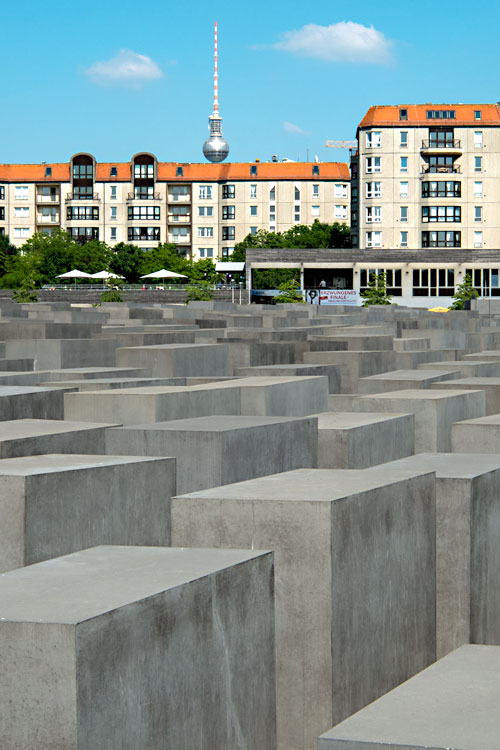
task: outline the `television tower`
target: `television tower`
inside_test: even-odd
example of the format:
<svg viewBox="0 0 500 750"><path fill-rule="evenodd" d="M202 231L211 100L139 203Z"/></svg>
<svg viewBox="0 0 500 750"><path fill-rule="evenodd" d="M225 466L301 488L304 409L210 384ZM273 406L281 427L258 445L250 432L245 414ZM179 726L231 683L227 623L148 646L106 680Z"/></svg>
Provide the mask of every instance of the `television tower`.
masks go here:
<svg viewBox="0 0 500 750"><path fill-rule="evenodd" d="M216 163L221 162L229 155L229 146L222 134L222 119L219 114L218 93L218 59L217 36L217 22L215 22L214 53L214 105L213 112L209 117L209 136L203 145L203 154L208 161Z"/></svg>

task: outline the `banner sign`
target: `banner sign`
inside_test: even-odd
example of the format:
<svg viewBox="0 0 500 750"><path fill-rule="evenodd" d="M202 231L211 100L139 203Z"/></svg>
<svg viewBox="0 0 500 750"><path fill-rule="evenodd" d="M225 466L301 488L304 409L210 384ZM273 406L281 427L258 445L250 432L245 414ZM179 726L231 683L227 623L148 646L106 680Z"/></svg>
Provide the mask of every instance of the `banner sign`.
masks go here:
<svg viewBox="0 0 500 750"><path fill-rule="evenodd" d="M314 290L306 290L306 301L312 304L329 305L337 305L358 306L362 303L358 291L350 289L316 289Z"/></svg>

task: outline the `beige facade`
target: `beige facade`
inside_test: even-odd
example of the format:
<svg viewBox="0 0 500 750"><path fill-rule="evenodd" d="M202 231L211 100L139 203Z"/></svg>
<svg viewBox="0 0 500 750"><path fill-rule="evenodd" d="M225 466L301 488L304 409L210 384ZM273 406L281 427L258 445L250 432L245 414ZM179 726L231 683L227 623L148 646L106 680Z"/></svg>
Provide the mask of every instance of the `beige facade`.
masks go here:
<svg viewBox="0 0 500 750"><path fill-rule="evenodd" d="M0 233L8 234L14 245L20 246L35 232L51 233L60 227L78 237L102 240L112 246L120 242L130 242L144 248L153 248L160 243L175 243L179 250L196 259L226 257L246 235L260 230L283 231L297 224L311 225L314 221L349 223L350 199L350 176L347 164L333 162L311 163L178 164L158 162L152 154L136 154L128 164L97 163L90 154L76 154L68 164L0 165Z"/></svg>
<svg viewBox="0 0 500 750"><path fill-rule="evenodd" d="M353 246L361 249L382 248L500 248L500 108L496 105L438 105L428 104L391 107L371 107L358 129L358 148L352 152L352 230Z"/></svg>

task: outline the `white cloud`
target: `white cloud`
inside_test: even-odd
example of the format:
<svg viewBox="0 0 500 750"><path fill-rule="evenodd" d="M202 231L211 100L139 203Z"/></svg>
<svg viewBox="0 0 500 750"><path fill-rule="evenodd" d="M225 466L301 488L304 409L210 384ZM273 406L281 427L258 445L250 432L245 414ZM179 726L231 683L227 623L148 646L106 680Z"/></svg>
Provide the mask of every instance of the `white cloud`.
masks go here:
<svg viewBox="0 0 500 750"><path fill-rule="evenodd" d="M303 130L300 126L294 124L287 121L286 121L284 122L283 123L283 127L285 131L292 134L301 135L308 135L309 133L308 132Z"/></svg>
<svg viewBox="0 0 500 750"><path fill-rule="evenodd" d="M277 49L329 61L358 63L388 64L392 58L391 50L392 42L386 38L382 32L378 31L372 26L368 27L349 21L343 21L329 26L310 24L298 30L285 32L281 41L272 46Z"/></svg>
<svg viewBox="0 0 500 750"><path fill-rule="evenodd" d="M93 82L99 84L140 85L147 82L163 77L163 73L159 67L151 58L134 52L130 50L122 49L111 60L96 62L85 71L88 78Z"/></svg>

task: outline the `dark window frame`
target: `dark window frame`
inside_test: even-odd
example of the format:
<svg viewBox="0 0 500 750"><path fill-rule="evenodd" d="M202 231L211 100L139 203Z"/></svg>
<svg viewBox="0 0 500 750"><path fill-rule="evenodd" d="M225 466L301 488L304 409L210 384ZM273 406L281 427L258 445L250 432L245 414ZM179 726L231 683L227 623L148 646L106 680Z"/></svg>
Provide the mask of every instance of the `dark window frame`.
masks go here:
<svg viewBox="0 0 500 750"><path fill-rule="evenodd" d="M446 181L432 180L434 181L426 181L422 182L422 198L441 198L454 197L461 198L461 181L448 180ZM431 188L432 183L436 183L436 189Z"/></svg>
<svg viewBox="0 0 500 750"><path fill-rule="evenodd" d="M461 232L459 231L442 230L422 231L422 248L447 247L461 247ZM432 240L430 235L434 233L437 235L436 240ZM451 239L446 235L452 235Z"/></svg>
<svg viewBox="0 0 500 750"><path fill-rule="evenodd" d="M222 199L235 199L235 185L233 184L227 184L222 186Z"/></svg>

